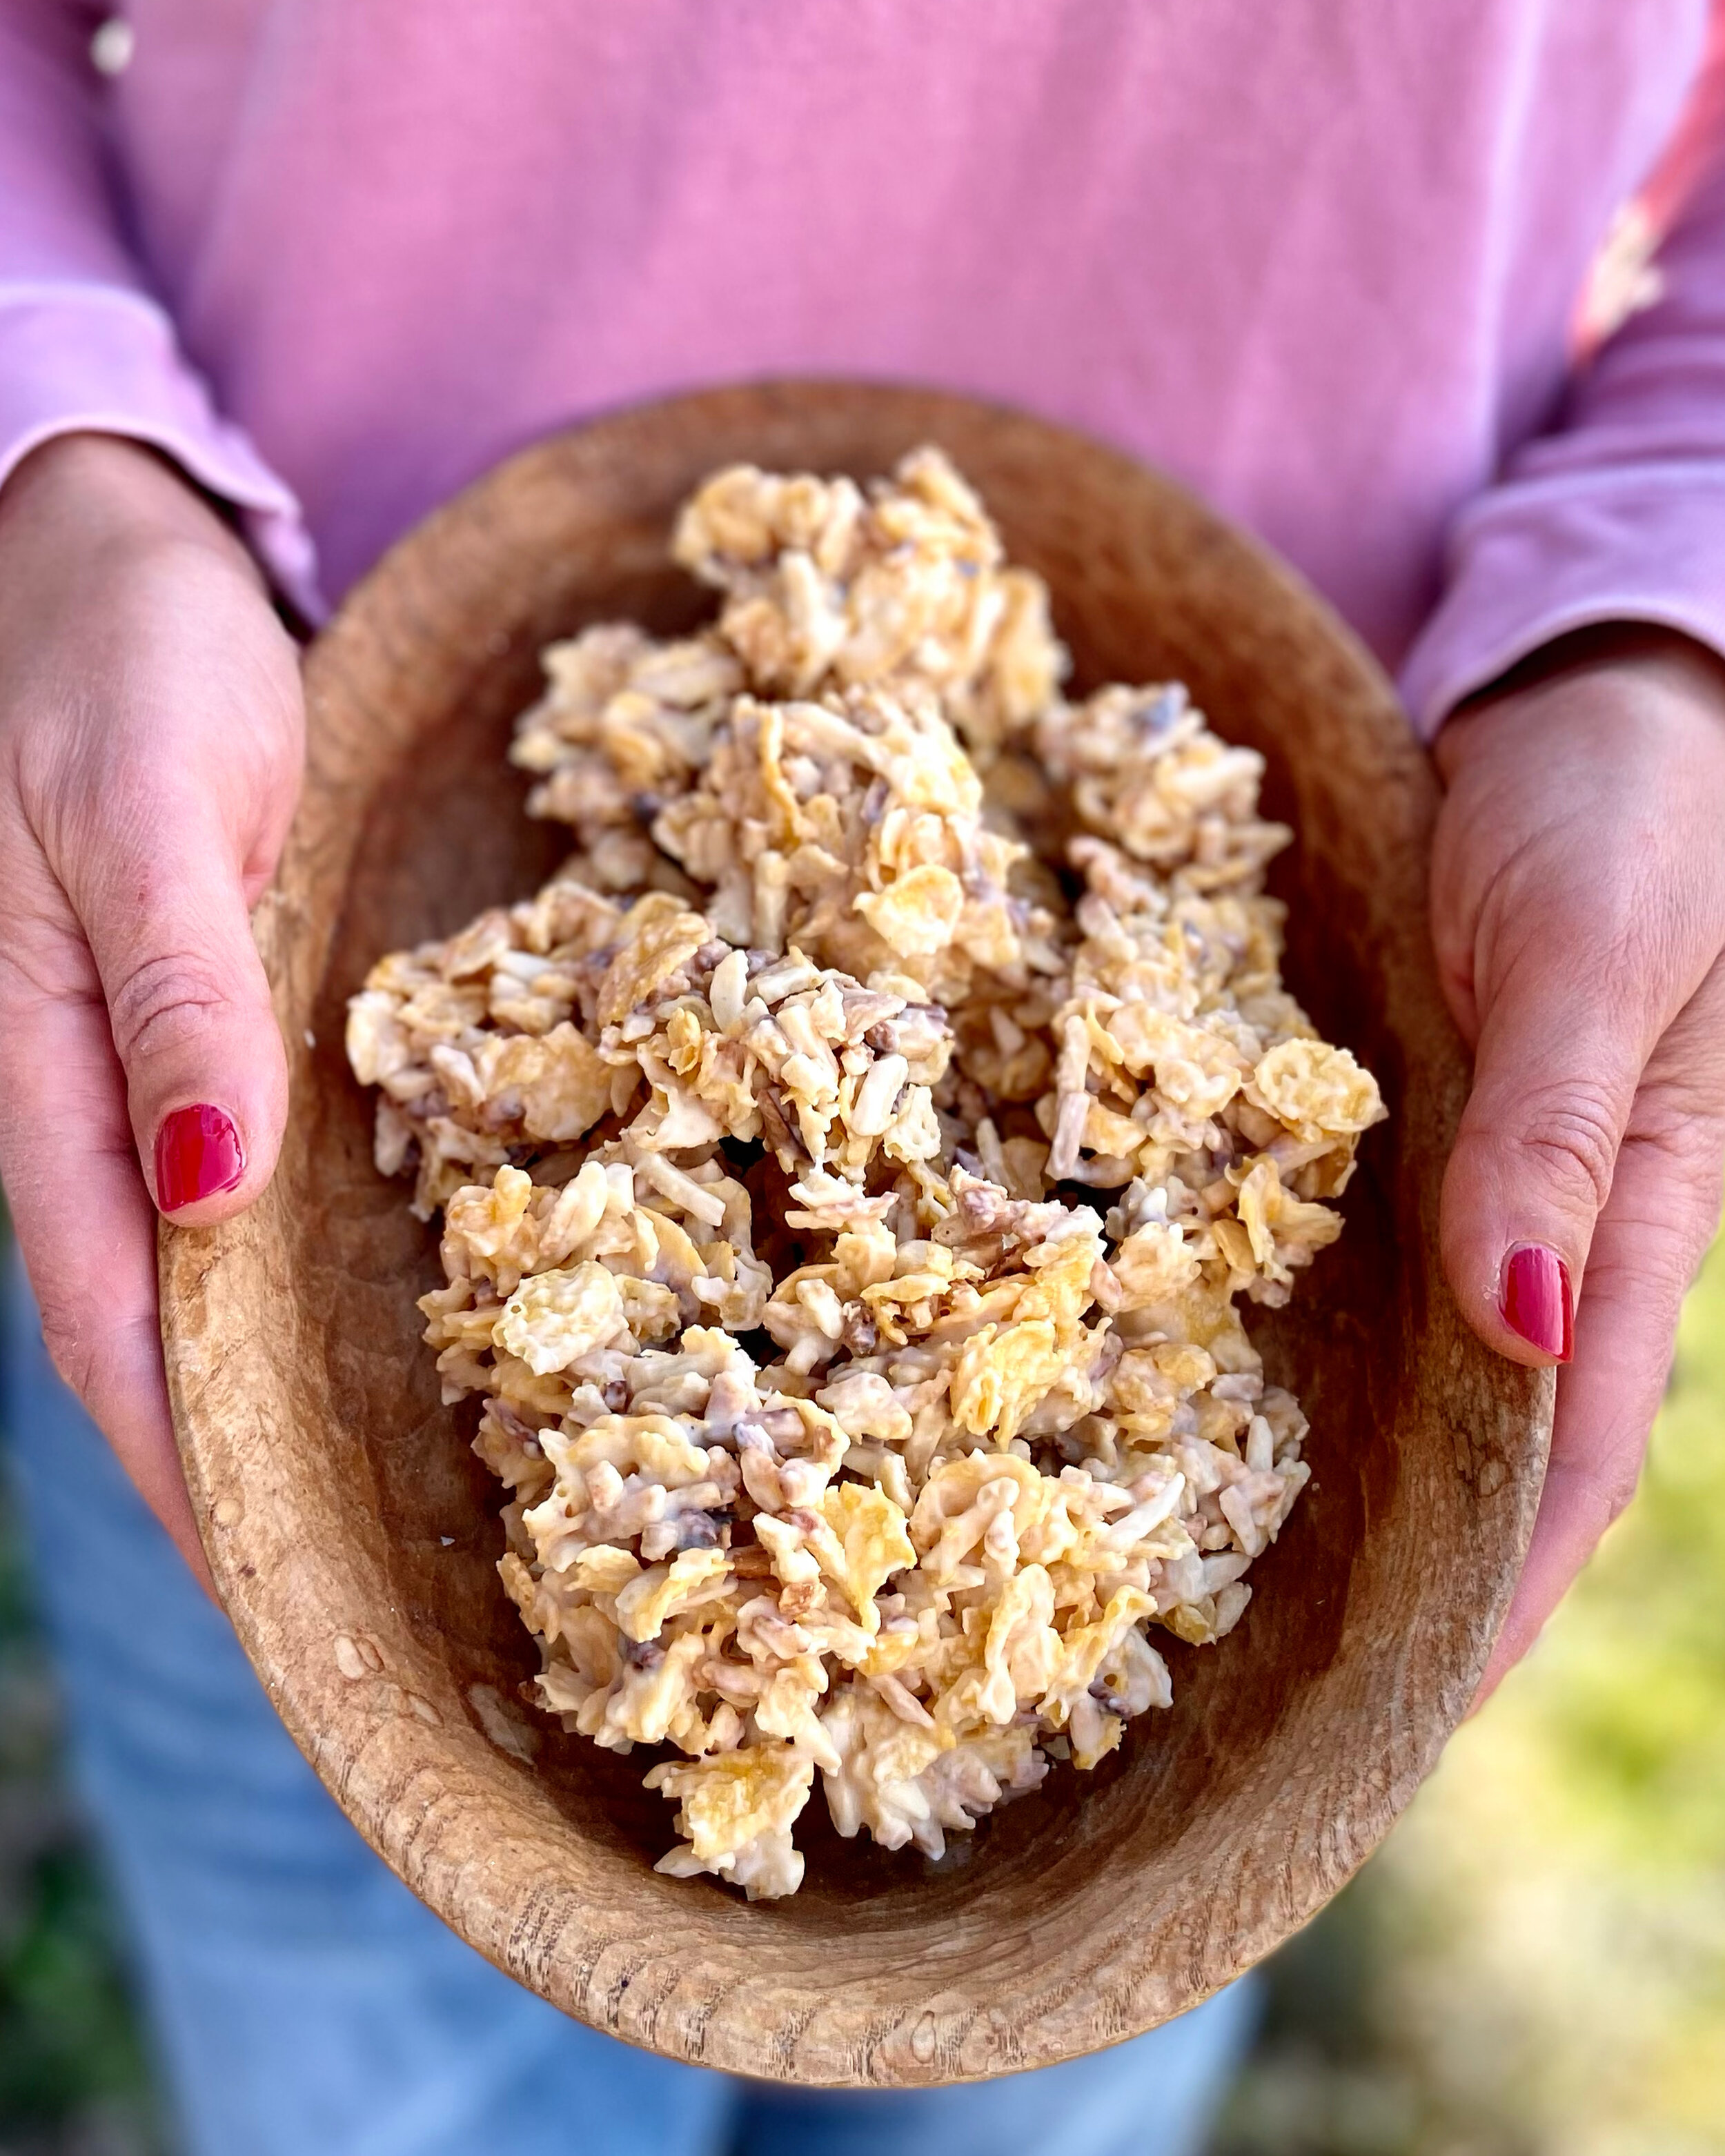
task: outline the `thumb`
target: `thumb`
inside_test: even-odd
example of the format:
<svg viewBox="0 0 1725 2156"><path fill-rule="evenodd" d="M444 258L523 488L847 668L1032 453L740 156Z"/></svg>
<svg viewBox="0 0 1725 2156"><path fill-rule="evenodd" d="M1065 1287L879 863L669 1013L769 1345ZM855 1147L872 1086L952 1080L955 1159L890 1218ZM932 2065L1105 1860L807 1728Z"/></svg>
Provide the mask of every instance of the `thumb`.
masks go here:
<svg viewBox="0 0 1725 2156"><path fill-rule="evenodd" d="M1469 1323L1489 1347L1523 1364L1568 1363L1573 1350L1574 1312L1597 1219L1609 1194L1615 1167L1651 1041L1643 1038L1642 1014L1611 992L1604 967L1592 971L1582 962L1551 969L1529 953L1483 1005L1473 1087L1445 1179L1440 1234L1445 1270ZM1546 957L1566 946L1558 937L1532 947Z"/></svg>
<svg viewBox="0 0 1725 2156"><path fill-rule="evenodd" d="M113 849L97 887L79 907L105 998L115 1047L124 1070L134 1142L157 1209L180 1224L206 1224L240 1212L262 1193L273 1170L286 1114L286 1062L265 979L251 932L242 869L231 839L183 802L135 819Z"/></svg>

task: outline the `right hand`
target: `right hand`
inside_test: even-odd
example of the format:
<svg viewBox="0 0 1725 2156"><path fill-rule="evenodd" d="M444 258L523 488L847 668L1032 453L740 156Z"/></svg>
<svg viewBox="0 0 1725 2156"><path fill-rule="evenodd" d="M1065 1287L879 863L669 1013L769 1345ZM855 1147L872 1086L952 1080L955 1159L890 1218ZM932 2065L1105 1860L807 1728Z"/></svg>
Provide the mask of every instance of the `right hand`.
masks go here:
<svg viewBox="0 0 1725 2156"><path fill-rule="evenodd" d="M52 1357L198 1574L209 1582L171 1426L158 1329L157 1209L177 1223L205 1225L244 1210L269 1183L285 1118L286 1063L248 916L272 874L296 800L303 751L303 702L295 650L243 544L192 487L153 453L114 437L73 434L38 448L0 490L0 1173Z"/></svg>

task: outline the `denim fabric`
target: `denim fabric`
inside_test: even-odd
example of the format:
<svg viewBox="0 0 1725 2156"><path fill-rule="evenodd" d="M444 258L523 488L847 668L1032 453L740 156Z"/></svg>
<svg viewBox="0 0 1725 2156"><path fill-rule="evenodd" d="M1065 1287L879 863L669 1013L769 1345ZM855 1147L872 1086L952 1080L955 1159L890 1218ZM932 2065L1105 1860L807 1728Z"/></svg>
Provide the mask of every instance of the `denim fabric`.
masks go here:
<svg viewBox="0 0 1725 2156"><path fill-rule="evenodd" d="M483 1961L434 1917L368 1850L322 1788L277 1720L223 1619L207 1600L49 1363L16 1261L8 1265L0 1350L0 1400L47 1625L60 1665L74 1774L127 1908L155 2030L189 2156L463 2156L511 2148L610 2156L1194 2156L1251 2029L1251 1987L1237 1986L1178 2022L1091 2058L988 2083L916 2092L793 2092L658 2060L572 2022Z"/></svg>

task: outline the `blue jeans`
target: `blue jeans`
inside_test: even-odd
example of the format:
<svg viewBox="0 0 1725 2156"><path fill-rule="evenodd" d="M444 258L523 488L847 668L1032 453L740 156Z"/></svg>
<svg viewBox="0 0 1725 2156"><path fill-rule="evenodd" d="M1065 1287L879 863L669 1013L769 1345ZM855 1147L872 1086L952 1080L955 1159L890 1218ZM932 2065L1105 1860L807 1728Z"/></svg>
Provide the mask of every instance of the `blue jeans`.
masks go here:
<svg viewBox="0 0 1725 2156"><path fill-rule="evenodd" d="M508 2147L562 2156L1195 2156L1251 2030L1252 1989L1239 1984L1175 2023L1095 2056L992 2082L922 2092L795 2092L663 2061L589 2030L516 1985L448 1931L363 1845L286 1736L224 1620L208 1603L49 1362L16 1258L7 1263L0 1342L0 1400L47 1625L60 1663L74 1774L129 1913L158 2044L192 2156L465 2156Z"/></svg>

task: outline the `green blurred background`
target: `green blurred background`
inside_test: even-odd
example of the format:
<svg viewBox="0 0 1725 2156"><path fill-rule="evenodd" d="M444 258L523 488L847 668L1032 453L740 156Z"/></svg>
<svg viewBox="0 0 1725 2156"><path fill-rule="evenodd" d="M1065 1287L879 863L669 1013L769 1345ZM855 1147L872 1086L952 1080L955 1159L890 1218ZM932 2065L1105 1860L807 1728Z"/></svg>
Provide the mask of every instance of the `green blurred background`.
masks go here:
<svg viewBox="0 0 1725 2156"><path fill-rule="evenodd" d="M1343 1896L1271 1965L1270 2013L1214 2156L1725 2156L1725 1240L1689 1299L1673 1377L1640 1493L1531 1657L1455 1742L1389 1841ZM51 1679L29 1619L28 1591L8 1519L0 1514L0 2156L169 2156L127 1994L117 1929L59 1774Z"/></svg>

